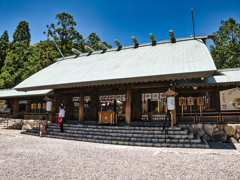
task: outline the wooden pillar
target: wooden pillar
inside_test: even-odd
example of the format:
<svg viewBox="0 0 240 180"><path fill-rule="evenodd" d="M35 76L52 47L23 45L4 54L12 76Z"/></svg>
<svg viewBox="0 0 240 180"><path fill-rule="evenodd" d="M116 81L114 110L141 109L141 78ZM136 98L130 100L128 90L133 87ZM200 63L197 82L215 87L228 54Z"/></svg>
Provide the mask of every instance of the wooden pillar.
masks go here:
<svg viewBox="0 0 240 180"><path fill-rule="evenodd" d="M108 111L108 103L106 101L105 106L105 110Z"/></svg>
<svg viewBox="0 0 240 180"><path fill-rule="evenodd" d="M117 101L115 99L114 102L114 112L116 112Z"/></svg>
<svg viewBox="0 0 240 180"><path fill-rule="evenodd" d="M90 115L92 120L97 120L98 119L98 115L99 103L99 96L98 98L97 94L93 94L91 97L91 115Z"/></svg>
<svg viewBox="0 0 240 180"><path fill-rule="evenodd" d="M161 114L162 112L162 100L160 99L158 99L158 114Z"/></svg>
<svg viewBox="0 0 240 180"><path fill-rule="evenodd" d="M124 100L122 103L122 113L125 113L126 106L126 102Z"/></svg>
<svg viewBox="0 0 240 180"><path fill-rule="evenodd" d="M14 100L13 111L13 115L18 113L19 111L19 100Z"/></svg>
<svg viewBox="0 0 240 180"><path fill-rule="evenodd" d="M142 100L142 113L144 113L145 107L144 109L145 101L146 100Z"/></svg>
<svg viewBox="0 0 240 180"><path fill-rule="evenodd" d="M136 106L137 112L136 119L139 120L137 121L142 120L142 96L140 92L137 92L136 97Z"/></svg>
<svg viewBox="0 0 240 180"><path fill-rule="evenodd" d="M146 113L148 113L148 100L144 100L147 102L145 103L146 109Z"/></svg>
<svg viewBox="0 0 240 180"><path fill-rule="evenodd" d="M215 98L214 96L215 102L215 106L217 107L215 107L217 112L220 112L220 102L219 89L216 85L214 88L214 94Z"/></svg>
<svg viewBox="0 0 240 180"><path fill-rule="evenodd" d="M151 115L153 114L151 114L152 106L151 99L148 99L147 102L148 108L147 106L148 112L147 110L148 116L148 121L151 121L152 119Z"/></svg>
<svg viewBox="0 0 240 180"><path fill-rule="evenodd" d="M82 124L83 124L84 118L84 90L82 87L80 91L80 95L79 110L79 123Z"/></svg>
<svg viewBox="0 0 240 180"><path fill-rule="evenodd" d="M176 99L175 102L175 108L172 112L173 118L173 125L175 126L177 124L176 119ZM174 81L170 81L170 89L175 92L175 82ZM175 98L176 98L176 97L175 96Z"/></svg>
<svg viewBox="0 0 240 180"><path fill-rule="evenodd" d="M126 100L125 115L125 123L126 125L130 125L131 123L131 91L130 86L131 85L127 84L126 89Z"/></svg>

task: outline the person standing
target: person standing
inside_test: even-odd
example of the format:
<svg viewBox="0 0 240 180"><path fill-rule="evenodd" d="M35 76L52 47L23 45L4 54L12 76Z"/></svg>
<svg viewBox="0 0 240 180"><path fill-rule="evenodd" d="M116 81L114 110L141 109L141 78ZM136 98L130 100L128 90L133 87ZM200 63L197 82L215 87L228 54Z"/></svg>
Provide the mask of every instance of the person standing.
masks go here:
<svg viewBox="0 0 240 180"><path fill-rule="evenodd" d="M64 106L61 106L61 108L59 112L59 117L61 117L62 121L60 123L60 129L62 133L63 131L63 123L65 119L65 113Z"/></svg>

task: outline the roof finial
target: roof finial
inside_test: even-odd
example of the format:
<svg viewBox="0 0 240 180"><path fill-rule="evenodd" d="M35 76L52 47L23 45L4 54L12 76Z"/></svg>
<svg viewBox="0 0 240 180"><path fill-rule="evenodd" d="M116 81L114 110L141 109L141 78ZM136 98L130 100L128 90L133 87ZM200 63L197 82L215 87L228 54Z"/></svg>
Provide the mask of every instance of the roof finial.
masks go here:
<svg viewBox="0 0 240 180"><path fill-rule="evenodd" d="M176 41L174 34L172 30L170 30L169 33L171 40L172 43L175 43Z"/></svg>
<svg viewBox="0 0 240 180"><path fill-rule="evenodd" d="M84 50L86 50L90 53L94 52L94 50L86 45L84 48L86 49Z"/></svg>
<svg viewBox="0 0 240 180"><path fill-rule="evenodd" d="M138 47L139 45L139 43L137 39L133 36L131 38L135 45L135 47Z"/></svg>
<svg viewBox="0 0 240 180"><path fill-rule="evenodd" d="M83 53L74 48L72 48L72 52L79 55Z"/></svg>
<svg viewBox="0 0 240 180"><path fill-rule="evenodd" d="M99 45L102 50L107 50L109 48L102 43L103 42L99 42Z"/></svg>
<svg viewBox="0 0 240 180"><path fill-rule="evenodd" d="M149 34L151 41L152 39L152 45L156 45L156 40L153 34L151 33Z"/></svg>
<svg viewBox="0 0 240 180"><path fill-rule="evenodd" d="M121 43L116 39L114 41L116 45L117 45L119 49L123 47Z"/></svg>

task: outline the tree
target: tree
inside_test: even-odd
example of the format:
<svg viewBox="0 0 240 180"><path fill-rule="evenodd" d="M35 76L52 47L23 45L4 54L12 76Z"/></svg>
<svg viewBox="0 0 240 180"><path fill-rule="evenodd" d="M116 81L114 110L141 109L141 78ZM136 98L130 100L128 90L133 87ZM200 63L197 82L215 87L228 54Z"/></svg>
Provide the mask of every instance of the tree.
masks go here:
<svg viewBox="0 0 240 180"><path fill-rule="evenodd" d="M93 32L88 36L87 45L89 46L94 50L99 50L101 49L99 45L99 42L101 42L101 40L99 36L94 32ZM105 41L103 42L102 43L109 48L112 48L112 45L110 45L106 42Z"/></svg>
<svg viewBox="0 0 240 180"><path fill-rule="evenodd" d="M27 55L26 50L29 46L28 47L28 42L26 40L18 43L9 43L11 44L9 49L8 49L6 58L4 62L4 67L3 65L2 72L0 78L0 88L11 88L22 81L22 75L24 72L24 62L28 60L27 59L28 53Z"/></svg>
<svg viewBox="0 0 240 180"><path fill-rule="evenodd" d="M29 23L25 21L21 21L18 25L13 35L13 41L9 43L9 47L7 50L7 54L4 63L4 65L1 70L0 81L0 88L11 88L22 81L22 76L24 72L24 62L26 62L28 57L29 53L27 50L29 46L31 36L28 24Z"/></svg>
<svg viewBox="0 0 240 180"><path fill-rule="evenodd" d="M22 41L26 41L28 44L28 45L30 44L31 34L30 36L30 31L29 27L28 22L24 21L20 21L13 35L13 41L14 43L18 43Z"/></svg>
<svg viewBox="0 0 240 180"><path fill-rule="evenodd" d="M27 78L33 74L50 65L56 61L53 59L57 58L58 54L59 54L55 47L54 43L53 42L49 40L44 40L46 41L40 41L37 43L29 46L29 47L27 50L29 54L27 59L28 60L24 62L24 71L22 75L22 80L26 79Z"/></svg>
<svg viewBox="0 0 240 180"><path fill-rule="evenodd" d="M220 26L218 31L215 33L216 35L213 39L214 43L214 47L213 45L210 46L211 54L213 58L217 68L223 68L240 67L240 24L236 22L237 21L232 18L228 18L230 19L226 21L222 20L221 22L222 26Z"/></svg>
<svg viewBox="0 0 240 180"><path fill-rule="evenodd" d="M7 31L6 29L0 38L0 72L4 64L4 61L6 57L8 47L9 43L9 37Z"/></svg>
<svg viewBox="0 0 240 180"><path fill-rule="evenodd" d="M63 12L56 15L55 19L57 19L57 23L56 24L52 23L52 24L46 26L48 29L47 33L47 37L51 36L57 43L64 56L67 56L72 54L71 48L78 46L78 43L82 43L83 37L80 33L75 30L75 27L77 24L74 20L73 16L70 14ZM45 30L43 33L46 34Z"/></svg>

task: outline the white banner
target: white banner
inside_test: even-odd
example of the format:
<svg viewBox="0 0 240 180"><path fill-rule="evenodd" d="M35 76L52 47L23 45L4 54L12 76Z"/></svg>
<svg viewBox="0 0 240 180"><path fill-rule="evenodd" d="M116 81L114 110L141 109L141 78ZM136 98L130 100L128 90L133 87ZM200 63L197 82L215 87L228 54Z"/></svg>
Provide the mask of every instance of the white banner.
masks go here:
<svg viewBox="0 0 240 180"><path fill-rule="evenodd" d="M106 95L104 96L102 96L102 100L105 101L109 100L108 99L108 96Z"/></svg>
<svg viewBox="0 0 240 180"><path fill-rule="evenodd" d="M160 99L166 99L166 97L165 93L160 93Z"/></svg>
<svg viewBox="0 0 240 180"><path fill-rule="evenodd" d="M154 100L158 100L159 98L159 93L152 93L152 98L150 99Z"/></svg>
<svg viewBox="0 0 240 180"><path fill-rule="evenodd" d="M145 93L145 100L151 99L151 93L147 93L146 95Z"/></svg>
<svg viewBox="0 0 240 180"><path fill-rule="evenodd" d="M121 101L122 97L122 95L116 95L115 99L118 101Z"/></svg>
<svg viewBox="0 0 240 180"><path fill-rule="evenodd" d="M126 94L122 95L121 101L126 101L126 95L124 95Z"/></svg>
<svg viewBox="0 0 240 180"><path fill-rule="evenodd" d="M72 101L79 102L80 97L73 97Z"/></svg>
<svg viewBox="0 0 240 180"><path fill-rule="evenodd" d="M19 104L27 104L27 100L21 100L20 99Z"/></svg>
<svg viewBox="0 0 240 180"><path fill-rule="evenodd" d="M220 93L220 97L221 111L225 111L230 110L239 111L240 109L240 88L232 88L234 89L230 89L218 92Z"/></svg>
<svg viewBox="0 0 240 180"><path fill-rule="evenodd" d="M88 101L86 102L90 101L91 101L91 100L90 96L85 96L84 99L84 101Z"/></svg>
<svg viewBox="0 0 240 180"><path fill-rule="evenodd" d="M108 100L114 100L115 99L115 95L110 95Z"/></svg>

